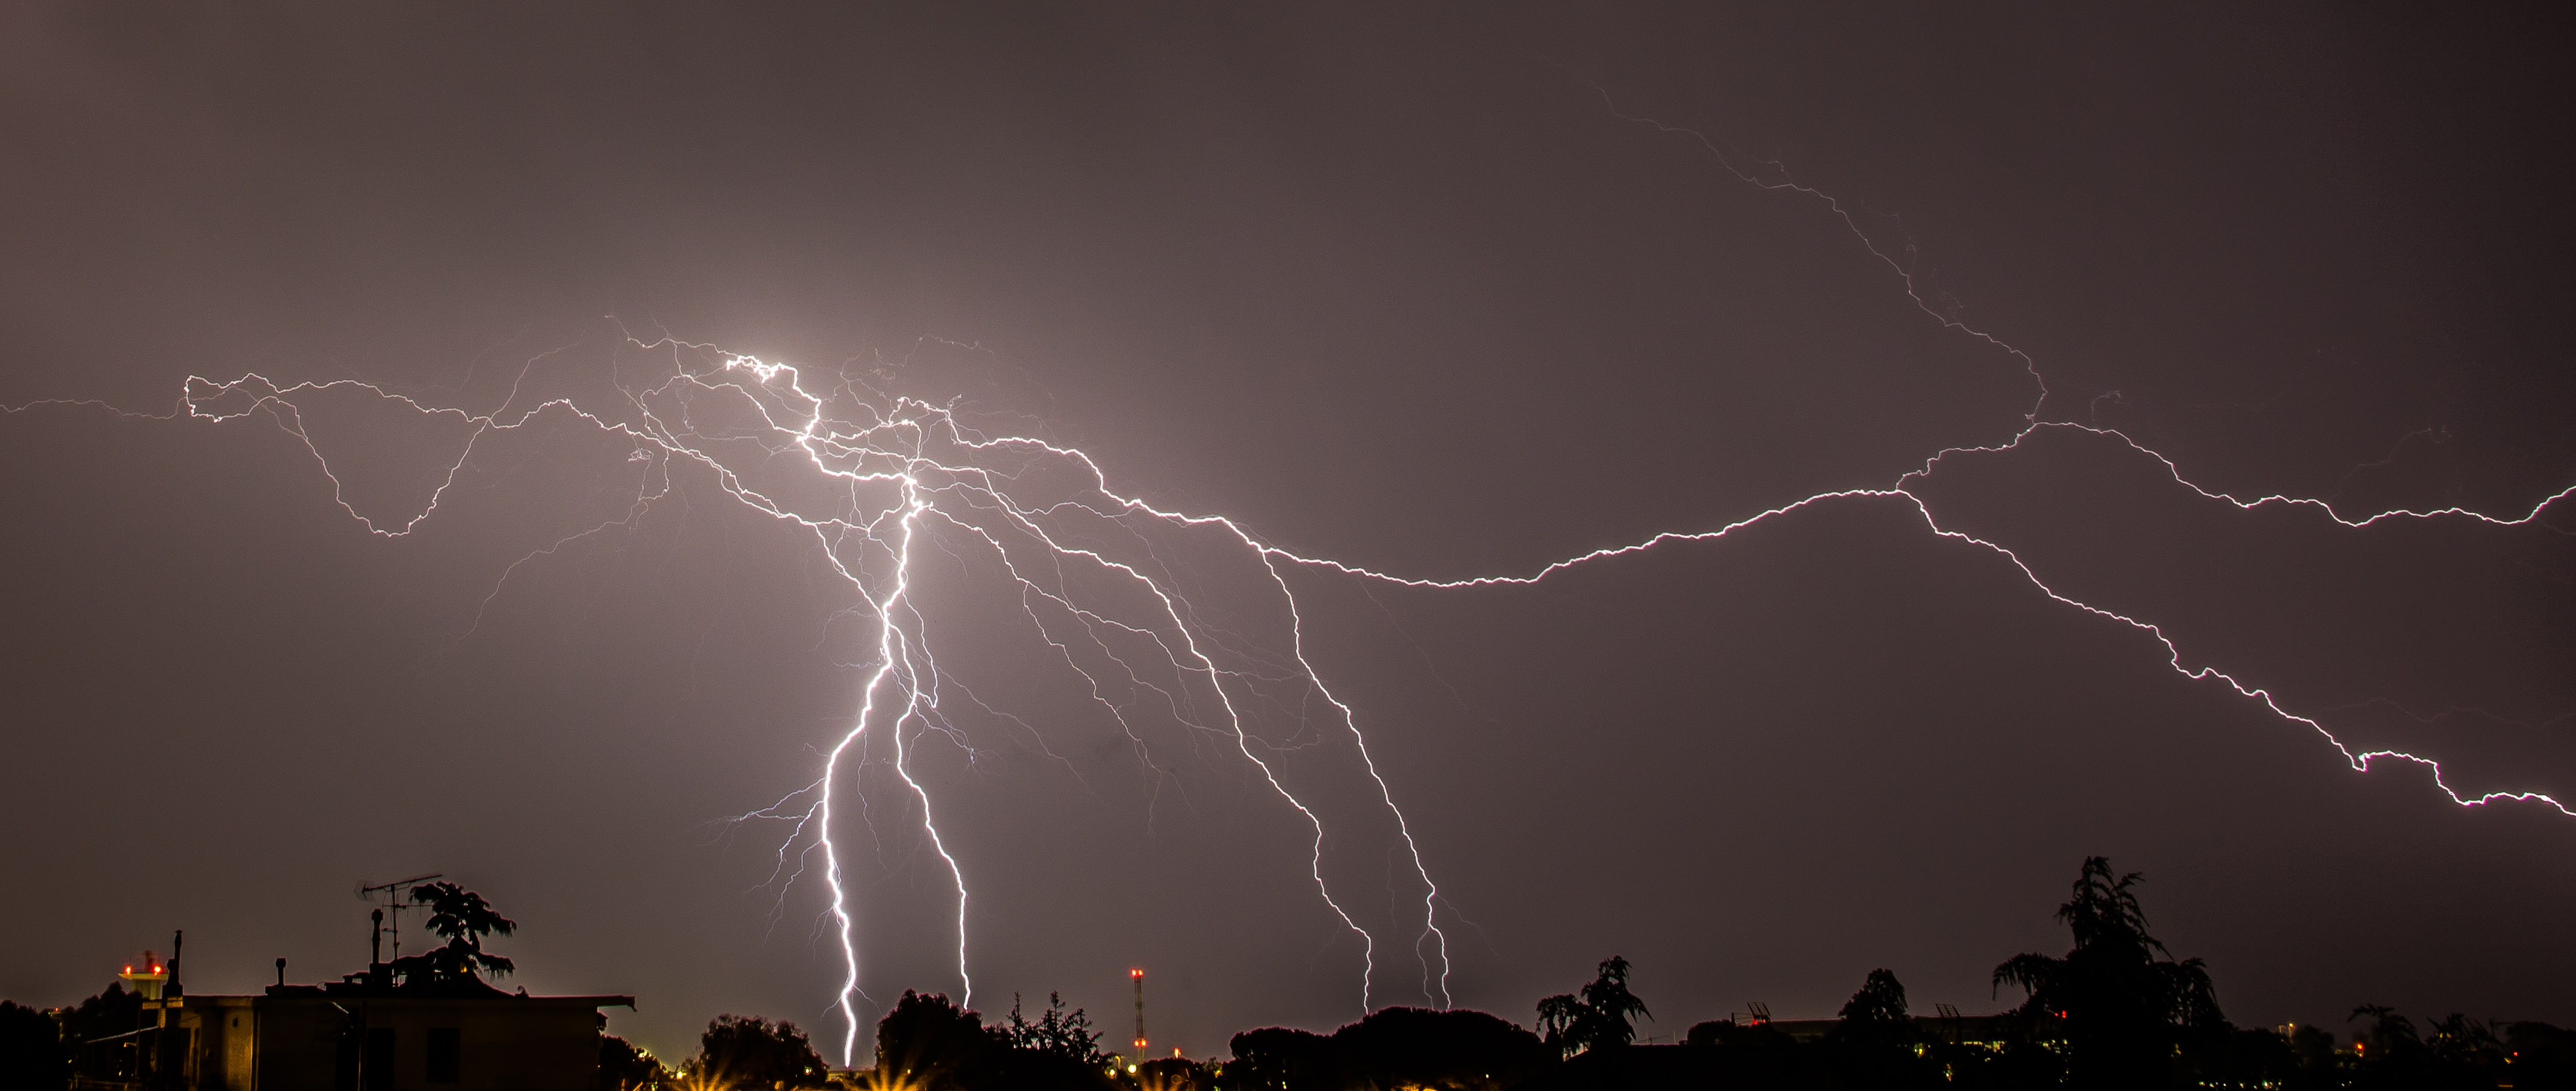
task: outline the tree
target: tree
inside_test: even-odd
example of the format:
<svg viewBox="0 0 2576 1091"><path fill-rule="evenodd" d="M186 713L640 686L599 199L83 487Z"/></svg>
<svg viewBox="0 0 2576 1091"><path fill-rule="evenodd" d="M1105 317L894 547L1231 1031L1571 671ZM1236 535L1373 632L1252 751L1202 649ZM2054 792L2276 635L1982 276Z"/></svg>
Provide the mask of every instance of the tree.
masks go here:
<svg viewBox="0 0 2576 1091"><path fill-rule="evenodd" d="M1330 1037L1301 1029L1270 1027L1234 1034L1229 1043L1233 1061L1225 1067L1221 1080L1222 1087L1244 1091L1299 1091L1330 1086L1335 1077L1334 1043Z"/></svg>
<svg viewBox="0 0 2576 1091"><path fill-rule="evenodd" d="M1027 1019L1016 1000L1008 1022L988 1028L976 1012L958 1007L942 994L924 995L908 990L877 1026L875 1057L879 1084L937 1091L1107 1091L1112 1086L1108 1072L1112 1056L1101 1048L1101 1037L1081 1008L1067 1012L1059 995L1051 994L1049 1008L1034 1022Z"/></svg>
<svg viewBox="0 0 2576 1091"><path fill-rule="evenodd" d="M1890 970L1879 967L1868 974L1863 985L1840 1010L1838 1016L1846 1029L1854 1032L1867 1031L1875 1037L1885 1037L1887 1031L1900 1027L1909 1032L1912 1026L1904 987Z"/></svg>
<svg viewBox="0 0 2576 1091"><path fill-rule="evenodd" d="M2330 1073L2337 1066L2336 1037L2333 1032L2311 1025L2299 1024L2290 1032L2288 1040L2297 1064L2302 1070L2319 1074Z"/></svg>
<svg viewBox="0 0 2576 1091"><path fill-rule="evenodd" d="M2492 1024L2455 1013L2432 1022L2430 1037L2420 1036L2412 1020L2385 1005L2367 1004L2354 1009L2353 1018L2369 1017L2370 1023L2356 1035L2357 1058L2352 1086L2359 1088L2483 1088L2496 1086L2506 1074L2507 1053ZM2511 1083L2518 1086L2564 1086L2544 1080L2545 1058L2535 1053L2529 1066L2514 1064Z"/></svg>
<svg viewBox="0 0 2576 1091"><path fill-rule="evenodd" d="M1630 991L1627 985L1630 963L1617 955L1599 964L1596 979L1575 993L1542 998L1537 1007L1539 1031L1545 1043L1567 1057L1582 1051L1623 1046L1634 1040L1633 1016L1651 1016L1645 1004Z"/></svg>
<svg viewBox="0 0 2576 1091"><path fill-rule="evenodd" d="M2557 1088L2576 1086L2576 1033L2544 1023L2526 1021L2509 1024L2503 1034L2511 1053L2515 1074L2514 1082L2518 1087Z"/></svg>
<svg viewBox="0 0 2576 1091"><path fill-rule="evenodd" d="M620 1037L603 1034L600 1038L599 1059L593 1082L594 1091L660 1091L674 1079L673 1073L654 1056Z"/></svg>
<svg viewBox="0 0 2576 1091"><path fill-rule="evenodd" d="M725 1014L711 1021L701 1038L701 1052L684 1065L682 1076L692 1082L711 1083L752 1091L829 1087L829 1067L813 1048L807 1036L791 1022Z"/></svg>
<svg viewBox="0 0 2576 1091"><path fill-rule="evenodd" d="M62 1041L61 1028L49 1012L0 1000L0 1091L62 1091L70 1077L69 1056Z"/></svg>
<svg viewBox="0 0 2576 1091"><path fill-rule="evenodd" d="M446 944L423 955L396 960L395 966L408 980L418 975L432 981L472 978L478 969L500 976L514 972L513 960L482 951L483 938L490 935L509 936L515 932L516 922L497 913L482 896L453 883L437 882L412 888L413 901L430 906L432 913L425 927L446 940Z"/></svg>
<svg viewBox="0 0 2576 1091"><path fill-rule="evenodd" d="M111 1039L142 1027L141 994L124 989L121 983L112 982L98 994L57 1012L63 1049L69 1054L75 1077L84 1077L99 1082L130 1082L142 1069L137 1037Z"/></svg>
<svg viewBox="0 0 2576 1091"><path fill-rule="evenodd" d="M1330 1038L1334 1063L1342 1087L1437 1088L1446 1091L1497 1091L1520 1084L1555 1064L1559 1055L1532 1032L1495 1016L1478 1011L1388 1007L1339 1029Z"/></svg>
<svg viewBox="0 0 2576 1091"><path fill-rule="evenodd" d="M2174 1058L2186 1030L2225 1028L2207 970L2199 958L2177 961L2151 933L2134 889L2143 877L2135 872L2114 878L2106 858L2095 856L2085 860L2070 897L2055 914L2072 932L2075 945L2063 958L2028 953L2016 956L1994 969L1993 984L2022 986L2029 996L2019 1011L2047 1037L2065 1042L2072 1081L2086 1087L2114 1088L2164 1086L2178 1078Z"/></svg>
<svg viewBox="0 0 2576 1091"><path fill-rule="evenodd" d="M881 1080L900 1080L931 1091L979 1086L990 1081L992 1071L1009 1045L1002 1035L988 1031L976 1012L958 1007L943 994L922 995L907 989L894 1007L879 1021L876 1038L876 1066Z"/></svg>
<svg viewBox="0 0 2576 1091"><path fill-rule="evenodd" d="M2348 1018L2359 1019L2367 1016L2372 1021L2356 1034L2355 1043L2363 1061L2386 1064L2413 1063L2422 1051L2422 1041L2412 1020L2386 1005L2372 1003L2357 1006Z"/></svg>
<svg viewBox="0 0 2576 1091"><path fill-rule="evenodd" d="M59 1012L63 1041L67 1047L75 1047L110 1036L134 1030L141 1026L141 998L139 993L129 992L119 982L112 982L99 993Z"/></svg>
<svg viewBox="0 0 2576 1091"><path fill-rule="evenodd" d="M1099 1047L1103 1036L1094 1030L1085 1012L1078 1008L1067 1014L1059 993L1050 992L1048 1007L1037 1022L1025 1021L1017 994L1008 1023L997 1029L1004 1042L1012 1048L1064 1057L1095 1069L1106 1069L1112 1058L1110 1052Z"/></svg>
<svg viewBox="0 0 2576 1091"><path fill-rule="evenodd" d="M1918 1036L1909 1011L1904 987L1890 970L1881 967L1868 973L1863 984L1840 1009L1838 1025L1829 1033L1828 1056L1841 1070L1846 1084L1859 1087L1894 1088L1925 1082L1925 1077L1940 1074L1916 1047Z"/></svg>
<svg viewBox="0 0 2576 1091"><path fill-rule="evenodd" d="M1102 1047L1102 1035L1093 1029L1086 1013L1078 1007L1067 1014L1059 993L1050 993L1050 1004L1037 1022L1025 1020L1017 994L1009 1021L990 1030L999 1047L987 1066L989 1072L968 1072L961 1078L981 1087L1027 1091L1060 1088L1074 1089L1106 1087L1113 1055Z"/></svg>
<svg viewBox="0 0 2576 1091"><path fill-rule="evenodd" d="M2428 1051L2437 1065L2467 1082L2473 1083L2482 1078L2490 1086L2506 1062L2506 1052L2491 1023L2467 1017L2454 1011L2448 1017L2433 1021Z"/></svg>
<svg viewBox="0 0 2576 1091"><path fill-rule="evenodd" d="M1196 1061L1180 1057L1166 1057L1141 1062L1135 1075L1135 1084L1145 1091L1215 1091L1214 1079L1205 1066Z"/></svg>
<svg viewBox="0 0 2576 1091"><path fill-rule="evenodd" d="M2349 1018L2370 1020L2355 1036L2356 1059L2353 1086L2361 1088L2414 1088L2426 1085L2430 1059L2414 1022L2390 1006L2372 1003L2356 1007Z"/></svg>

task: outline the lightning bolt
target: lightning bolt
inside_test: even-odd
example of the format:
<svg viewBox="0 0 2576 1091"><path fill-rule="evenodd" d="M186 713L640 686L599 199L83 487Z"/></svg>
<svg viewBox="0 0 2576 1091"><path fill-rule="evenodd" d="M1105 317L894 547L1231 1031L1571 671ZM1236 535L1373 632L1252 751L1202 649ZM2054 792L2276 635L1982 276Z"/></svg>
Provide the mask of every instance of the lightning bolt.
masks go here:
<svg viewBox="0 0 2576 1091"><path fill-rule="evenodd" d="M1450 966L1440 890L1392 786L1376 765L1354 708L1333 691L1308 656L1304 618L1285 571L1304 568L1411 588L1449 590L1527 584L1674 543L1720 541L1746 528L1832 504L1893 504L1909 510L1930 535L1983 549L2013 567L2036 593L2078 612L2149 635L2181 677L2223 685L2282 721L2315 731L2357 772L2391 761L2426 768L2441 791L2461 807L2524 802L2576 817L2567 804L2541 791L2473 791L2454 787L2431 756L2346 745L2317 716L2287 709L2268 689L2189 656L2159 624L2062 593L2008 545L1946 525L1917 488L1953 457L2014 451L2040 433L2066 429L2127 446L2203 499L2247 512L2274 506L2312 508L2356 531L2389 520L2465 520L2503 529L2532 525L2575 484L2515 516L2452 508L2386 511L2349 519L2326 500L2275 495L2246 498L2194 484L2175 461L2112 427L2043 418L2051 392L2030 355L1928 300L1908 263L1881 246L1837 198L1792 179L1781 164L1747 160L1697 131L1622 113L1602 94L1613 115L1660 133L1695 140L1732 176L1748 185L1820 202L1894 277L1911 303L1947 331L1984 342L2018 362L2036 389L2018 430L2000 444L1943 447L1889 483L1821 492L1709 529L1671 531L1549 562L1523 573L1424 578L1283 550L1226 516L1163 509L1117 490L1089 453L1036 436L980 432L953 402L940 404L843 379L833 391L810 392L798 367L664 337L646 341L620 329L621 349L665 361L658 379L590 402L568 395L518 404L543 354L524 365L499 406L487 413L442 406L354 379L282 384L255 373L225 382L189 376L172 413L130 415L220 423L262 418L302 443L331 484L332 500L375 537L407 537L435 513L486 440L548 420L583 424L625 448L636 478L625 511L514 560L476 611L474 625L516 572L580 540L628 529L675 496L682 474L709 481L736 502L808 538L875 630L855 719L826 753L816 783L745 817L794 821L779 858L809 833L820 854L844 973L833 1007L844 1023L843 1060L856 1053L862 959L844 846L834 837L848 783L878 737L954 887L956 973L971 1000L968 870L940 831L936 795L913 769L919 743L934 731L973 757L972 739L946 713L947 690L983 704L943 674L915 587L924 548L985 558L1018 600L1052 660L1073 672L1149 773L1161 769L1136 719L1149 692L1158 713L1241 756L1309 834L1306 872L1323 907L1362 945L1361 1008L1378 996L1380 935L1353 915L1328 875L1328 819L1277 767L1283 756L1346 741L1420 893L1404 909L1422 994L1448 1006ZM462 431L463 439L419 507L393 519L363 513L305 423L314 401L353 394ZM1261 594L1284 619L1285 649L1227 630L1193 605L1171 550L1203 539L1255 564ZM1266 728L1260 708L1283 686L1327 709L1321 731L1298 714L1283 737ZM10 408L98 403L62 398Z"/></svg>
<svg viewBox="0 0 2576 1091"><path fill-rule="evenodd" d="M1351 913L1327 876L1328 820L1274 768L1279 755L1317 742L1265 737L1248 705L1258 684L1290 680L1318 697L1351 744L1421 889L1414 947L1426 994L1448 1005L1450 966L1436 883L1391 787L1370 756L1354 710L1328 687L1307 656L1302 615L1269 550L1230 520L1160 511L1110 489L1106 475L1085 452L1025 436L988 436L964 425L953 407L844 385L831 396L807 390L800 369L687 342L623 338L627 349L669 355L670 369L652 386L621 390L621 405L594 408L567 396L517 406L530 371L523 369L499 408L482 413L432 404L355 379L286 384L255 374L224 382L190 376L174 415L220 424L262 416L302 444L331 483L333 501L375 537L405 538L432 516L487 438L557 419L579 422L629 445L636 478L625 511L514 560L475 611L474 627L515 573L579 540L634 526L644 513L674 495L676 473L694 466L731 498L808 536L875 626L875 645L855 722L825 754L816 784L735 820L782 819L796 823L779 855L783 872L794 840L810 832L819 850L845 976L833 1004L844 1024L843 1057L855 1055L862 964L844 847L836 837L850 766L871 736L891 745L890 768L921 811L923 832L954 886L956 975L971 1003L968 872L940 828L935 793L913 772L914 743L935 729L972 755L973 745L943 714L945 680L924 618L912 600L914 565L935 531L957 531L943 542L977 544L1021 594L1028 618L1154 768L1149 747L1098 668L1111 663L1137 688L1158 694L1175 719L1226 738L1309 830L1307 872L1323 905L1362 944L1361 1006L1376 998L1380 937ZM419 509L388 519L362 510L305 421L315 398L355 394L462 429L464 438ZM1190 532L1218 528L1257 559L1287 618L1290 644L1283 662L1264 663L1202 619L1139 524ZM1085 573L1142 594L1124 603L1086 603L1079 586ZM1165 669L1159 683L1118 644L1152 647ZM793 459L806 476L792 481L775 472L780 459ZM818 506L811 485L820 480L839 492ZM1194 715L1197 696L1213 699L1214 717ZM1074 469L1072 482L1048 477L1047 466Z"/></svg>

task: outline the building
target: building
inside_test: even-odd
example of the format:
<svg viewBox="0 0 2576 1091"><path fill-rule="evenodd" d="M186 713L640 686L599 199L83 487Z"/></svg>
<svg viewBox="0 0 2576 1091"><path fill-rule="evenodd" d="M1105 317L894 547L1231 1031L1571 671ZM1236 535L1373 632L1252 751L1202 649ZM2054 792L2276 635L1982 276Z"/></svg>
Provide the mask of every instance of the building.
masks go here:
<svg viewBox="0 0 2576 1091"><path fill-rule="evenodd" d="M1936 1016L1911 1016L1915 1028L1913 1041L1928 1044L1942 1044L1998 1050L2011 1041L2029 1036L2027 1023L2013 1012L1966 1017L1944 1003ZM1767 1032L1801 1043L1821 1042L1845 1024L1842 1019L1771 1020L1764 1005L1754 1004L1755 1013L1738 1013L1729 1019L1698 1024L1691 1028L1687 1040L1700 1045L1724 1040L1728 1033Z"/></svg>
<svg viewBox="0 0 2576 1091"><path fill-rule="evenodd" d="M172 995L143 1001L139 1048L124 1055L149 1060L94 1067L76 1082L83 1086L193 1091L589 1091L598 1062L604 1007L634 1007L629 996L535 996L501 991L475 978L398 982L389 964L377 963L368 971L328 985L270 985L262 995Z"/></svg>

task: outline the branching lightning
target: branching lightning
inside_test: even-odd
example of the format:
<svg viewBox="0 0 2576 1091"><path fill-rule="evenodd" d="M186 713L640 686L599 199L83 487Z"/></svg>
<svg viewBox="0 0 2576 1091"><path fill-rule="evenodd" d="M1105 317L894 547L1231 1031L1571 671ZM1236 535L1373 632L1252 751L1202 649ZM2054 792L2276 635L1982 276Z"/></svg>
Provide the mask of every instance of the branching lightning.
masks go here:
<svg viewBox="0 0 2576 1091"><path fill-rule="evenodd" d="M842 845L834 838L852 759L864 737L880 734L892 748L890 767L921 809L924 834L954 884L956 972L966 999L972 997L966 870L940 830L935 795L913 772L909 747L931 729L972 750L941 714L946 683L912 592L915 561L931 536L945 530L942 546L979 545L1020 592L1030 620L1059 660L1088 683L1094 702L1124 727L1130 710L1110 698L1093 662L1111 663L1183 722L1225 736L1310 830L1309 874L1324 905L1362 944L1361 1005L1375 998L1379 936L1353 916L1326 877L1327 821L1272 768L1283 742L1260 734L1244 706L1246 681L1263 670L1200 620L1137 523L1194 532L1219 527L1261 562L1289 623L1292 678L1324 702L1356 750L1422 889L1416 941L1427 993L1446 1005L1451 968L1433 879L1389 786L1369 758L1352 709L1329 689L1307 659L1294 595L1264 548L1230 520L1166 513L1109 490L1106 476L1084 452L1028 437L983 435L965 426L951 408L844 386L833 395L811 393L797 368L674 341L627 340L631 349L669 355L671 369L657 385L624 392L624 404L596 409L563 397L514 408L526 370L499 409L481 414L431 405L354 380L284 385L254 374L228 382L189 378L179 412L215 424L263 415L303 444L333 483L335 502L377 537L406 537L434 513L484 438L555 418L579 421L630 444L637 477L626 512L520 557L501 578L580 539L627 526L673 493L675 473L694 466L734 499L809 536L875 627L875 651L853 726L827 751L818 782L744 818L788 819L819 848L845 974L835 1005L845 1024L844 1054L856 1048L861 961ZM367 393L410 412L446 418L466 429L466 439L420 511L393 523L362 513L304 424L303 398L351 391ZM1117 605L1085 601L1082 577L1103 577L1142 594ZM1140 643L1158 654L1169 682L1158 683L1120 648ZM795 458L804 479L760 485L786 456ZM1219 713L1205 724L1192 719L1193 685ZM1130 726L1126 733L1151 767L1145 740ZM501 586L476 609L476 626Z"/></svg>
<svg viewBox="0 0 2576 1091"><path fill-rule="evenodd" d="M589 404L567 395L520 405L532 359L497 408L483 413L430 404L359 380L282 384L253 373L227 382L188 377L175 415L215 424L263 418L303 443L331 483L334 501L373 536L409 536L434 514L485 439L543 422L583 423L630 450L634 492L623 513L527 554L507 567L475 614L474 626L517 572L574 542L629 527L672 497L681 474L708 480L734 501L809 539L875 633L854 722L823 754L819 780L750 816L794 823L778 857L782 874L802 838L819 851L844 972L834 1005L844 1022L844 1058L857 1050L862 955L839 824L866 740L880 737L954 888L956 976L971 999L968 869L940 830L937 794L913 772L912 756L930 731L973 753L944 710L950 688L983 705L944 676L915 590L916 564L931 547L983 557L1018 599L1051 659L1072 672L1150 770L1156 763L1122 693L1153 694L1158 713L1225 744L1251 766L1311 837L1307 871L1317 898L1362 945L1361 1006L1380 995L1381 930L1408 931L1424 995L1447 1005L1451 970L1439 887L1391 786L1375 764L1354 709L1332 690L1308 656L1304 619L1285 569L1306 569L1421 589L1452 590L1527 584L1671 543L1721 540L1749 527L1833 503L1906 506L1932 535L1991 551L2049 600L2152 636L2178 675L2222 684L2281 719L2317 732L2358 772L2385 760L2425 767L2448 798L2465 807L2524 801L2576 817L2566 802L2538 792L2455 789L2430 756L2349 746L2315 717L2285 708L2268 689L2190 657L2157 623L2061 594L2011 547L1946 525L1916 487L1953 456L2011 451L2045 430L2074 430L2127 445L2204 499L2248 511L2271 506L2313 507L2348 529L2399 519L2461 519L2501 528L2532 524L2576 484L2513 516L2450 508L2345 517L2324 500L2271 495L2248 499L2193 484L2176 462L2111 427L2042 419L2051 393L2031 356L1926 300L1908 263L1884 250L1836 198L1791 179L1776 162L1741 170L1738 157L1696 131L1619 114L1659 132L1692 138L1741 182L1821 202L1897 279L1911 303L1946 329L1991 345L2026 369L2037 391L2018 430L2001 444L1945 447L1891 482L1817 493L1712 529L1673 531L1555 561L1524 573L1431 578L1391 573L1275 547L1229 517L1162 509L1121 491L1085 451L1033 436L983 433L959 409L842 380L833 390L810 390L799 368L676 340L625 337L623 349L665 362L657 378ZM1314 740L1262 730L1259 687L1285 685L1320 703L1328 730L1349 746L1418 889L1399 924L1365 927L1328 876L1328 818L1275 767L1282 755ZM352 394L463 428L465 440L419 509L392 520L364 514L304 424L316 397ZM1260 569L1261 594L1284 620L1285 647L1272 652L1205 619L1166 553L1170 543L1212 540Z"/></svg>

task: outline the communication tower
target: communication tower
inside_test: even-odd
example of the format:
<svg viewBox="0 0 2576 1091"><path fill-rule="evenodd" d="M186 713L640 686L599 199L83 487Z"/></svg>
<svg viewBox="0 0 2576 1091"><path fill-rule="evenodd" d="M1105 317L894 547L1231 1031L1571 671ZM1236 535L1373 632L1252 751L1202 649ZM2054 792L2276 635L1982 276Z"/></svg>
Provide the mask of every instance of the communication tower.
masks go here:
<svg viewBox="0 0 2576 1091"><path fill-rule="evenodd" d="M1148 1044L1145 1026L1145 1007L1143 987L1144 973L1141 968L1131 969L1131 978L1134 988L1135 1024L1135 1034L1133 1044L1137 1056L1141 1059Z"/></svg>

